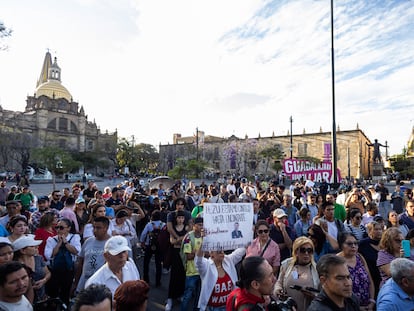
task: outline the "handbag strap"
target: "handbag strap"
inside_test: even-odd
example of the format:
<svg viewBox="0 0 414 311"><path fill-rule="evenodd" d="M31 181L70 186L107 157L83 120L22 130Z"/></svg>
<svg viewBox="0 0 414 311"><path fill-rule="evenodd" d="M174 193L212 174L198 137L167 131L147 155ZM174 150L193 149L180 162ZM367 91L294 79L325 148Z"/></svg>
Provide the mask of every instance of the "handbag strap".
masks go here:
<svg viewBox="0 0 414 311"><path fill-rule="evenodd" d="M269 238L265 245L265 246L262 251L260 255L261 258L265 252L267 248L270 243L270 240L272 239Z"/></svg>

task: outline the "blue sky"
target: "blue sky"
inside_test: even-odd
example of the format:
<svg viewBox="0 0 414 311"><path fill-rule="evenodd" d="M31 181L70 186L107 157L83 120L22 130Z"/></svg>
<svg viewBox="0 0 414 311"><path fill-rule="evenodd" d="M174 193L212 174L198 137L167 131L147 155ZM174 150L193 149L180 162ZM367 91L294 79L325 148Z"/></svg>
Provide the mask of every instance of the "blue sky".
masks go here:
<svg viewBox="0 0 414 311"><path fill-rule="evenodd" d="M135 136L136 141L157 145L171 143L173 134L192 135L197 127L207 134L223 137L234 135L242 137L285 135L290 127L289 116L293 116L293 134L331 130L330 0L208 0L148 0L142 1L112 0L24 0L20 1L2 0L0 4L0 20L13 29L13 36L6 41L10 49L0 52L0 105L5 109L24 111L26 95L33 94L46 50L50 49L62 70L62 82L85 110L91 121L95 120L102 130L117 130L122 137ZM412 1L344 0L335 2L336 122L342 130L355 129L357 124L372 141L376 138L383 144L388 141L391 153L399 153L406 144L414 124L414 8Z"/></svg>

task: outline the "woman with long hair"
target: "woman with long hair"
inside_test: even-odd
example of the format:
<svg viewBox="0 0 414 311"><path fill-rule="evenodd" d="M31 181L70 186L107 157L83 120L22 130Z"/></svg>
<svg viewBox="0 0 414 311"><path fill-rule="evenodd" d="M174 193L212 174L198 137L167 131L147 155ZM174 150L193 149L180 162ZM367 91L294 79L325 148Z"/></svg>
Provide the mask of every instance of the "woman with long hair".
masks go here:
<svg viewBox="0 0 414 311"><path fill-rule="evenodd" d="M398 217L398 213L393 210L392 210L388 212L386 224L387 228L395 227L399 229L404 237L408 234L409 230L409 229L406 224L404 224Z"/></svg>
<svg viewBox="0 0 414 311"><path fill-rule="evenodd" d="M83 235L83 241L84 241L88 238L94 236L93 231L93 220L98 217L105 217L106 211L105 207L103 204L95 203L95 204L90 207L92 207L88 222L85 226L84 228ZM108 227L108 234L111 235L111 231Z"/></svg>
<svg viewBox="0 0 414 311"><path fill-rule="evenodd" d="M345 258L346 263L352 279L352 292L358 297L360 304L360 310L374 310L375 304L375 289L366 261L358 252L358 242L355 236L351 233L347 232L342 232L338 238L338 243L340 246L341 251L337 255Z"/></svg>
<svg viewBox="0 0 414 311"><path fill-rule="evenodd" d="M380 241L379 245L379 249L377 261L377 266L379 269L381 276L381 282L380 287L391 277L390 266L391 261L402 256L403 252L401 245L401 243L404 238L401 232L398 228L392 227L385 230Z"/></svg>
<svg viewBox="0 0 414 311"><path fill-rule="evenodd" d="M185 222L185 211L175 211L175 218L173 222L173 229L177 236L170 235L171 253L170 251L171 261L171 272L168 289L168 296L167 303L165 307L165 311L170 311L173 306L173 300L181 297L184 292L185 284L185 272L182 260L180 256L180 248L184 237L188 231Z"/></svg>
<svg viewBox="0 0 414 311"><path fill-rule="evenodd" d="M45 212L41 217L39 225L35 232L35 238L36 240L40 240L43 242L39 245L38 250L40 255L46 260L44 253L45 248L47 239L56 235L57 231L56 233L55 227L58 221L58 219L54 212Z"/></svg>
<svg viewBox="0 0 414 311"><path fill-rule="evenodd" d="M280 265L280 250L278 244L270 238L269 234L270 230L270 225L264 220L258 220L255 225L255 232L257 236L252 242L247 249L246 253L246 257L255 256L260 256L266 259L272 267L275 275L278 273Z"/></svg>
<svg viewBox="0 0 414 311"><path fill-rule="evenodd" d="M29 233L28 230L28 222L26 217L22 215L16 215L11 218L8 223L7 226L8 231L12 233L8 236L9 241L12 243L19 238Z"/></svg>
<svg viewBox="0 0 414 311"><path fill-rule="evenodd" d="M339 247L337 240L333 237L326 231L320 226L314 224L309 227L308 232L308 236L311 240L314 246L314 258L316 263L320 257L328 253L331 253L338 249Z"/></svg>
<svg viewBox="0 0 414 311"><path fill-rule="evenodd" d="M45 256L49 263L52 274L47 290L49 295L53 298L58 297L68 306L69 303L70 292L74 276L74 263L77 255L81 249L80 236L71 232L75 232L72 221L64 218L59 221L56 227L57 235L53 237L49 237L47 240L45 250Z"/></svg>
<svg viewBox="0 0 414 311"><path fill-rule="evenodd" d="M297 311L305 311L310 304L313 296L312 291L306 290L306 288L313 288L315 291L319 289L319 277L316 268L316 263L313 258L314 246L311 239L302 236L297 238L294 242L292 248L292 257L287 259L282 262L280 273L274 289L274 295L287 295L293 298L297 305ZM296 287L297 289L291 288Z"/></svg>
<svg viewBox="0 0 414 311"><path fill-rule="evenodd" d="M20 238L13 243L14 255L14 260L23 263L28 269L30 273L29 274L34 291L34 302L40 301L46 299L45 285L51 277L51 274L44 261L42 256L38 255L38 246L43 241L35 240L33 235L28 235Z"/></svg>

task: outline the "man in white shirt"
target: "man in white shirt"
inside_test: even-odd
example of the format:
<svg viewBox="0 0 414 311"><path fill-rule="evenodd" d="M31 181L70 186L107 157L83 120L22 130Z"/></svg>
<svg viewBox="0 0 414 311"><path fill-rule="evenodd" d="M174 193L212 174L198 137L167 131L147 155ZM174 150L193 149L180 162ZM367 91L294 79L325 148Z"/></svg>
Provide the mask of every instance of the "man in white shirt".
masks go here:
<svg viewBox="0 0 414 311"><path fill-rule="evenodd" d="M29 277L24 265L19 262L14 261L0 265L0 310L15 311L32 311L33 307L24 295L28 289L29 283Z"/></svg>
<svg viewBox="0 0 414 311"><path fill-rule="evenodd" d="M106 263L89 278L85 285L85 288L92 284L104 284L110 289L113 295L118 287L125 281L140 279L140 275L134 262L128 258L128 252L132 250L128 245L128 241L122 236L112 236L105 244L104 249L104 256Z"/></svg>

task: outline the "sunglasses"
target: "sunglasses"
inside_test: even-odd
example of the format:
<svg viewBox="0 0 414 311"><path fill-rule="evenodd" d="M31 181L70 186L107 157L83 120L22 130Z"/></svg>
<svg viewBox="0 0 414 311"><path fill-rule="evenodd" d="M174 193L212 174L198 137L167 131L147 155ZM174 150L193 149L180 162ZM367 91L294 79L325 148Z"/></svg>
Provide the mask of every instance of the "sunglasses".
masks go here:
<svg viewBox="0 0 414 311"><path fill-rule="evenodd" d="M257 232L258 234L262 234L265 233L265 234L269 233L269 230L267 229L263 230L258 230Z"/></svg>
<svg viewBox="0 0 414 311"><path fill-rule="evenodd" d="M299 251L301 254L305 254L306 253L311 254L313 253L313 249L311 248L300 247L299 250Z"/></svg>
<svg viewBox="0 0 414 311"><path fill-rule="evenodd" d="M68 227L60 226L56 226L55 229L58 230L63 230L67 228Z"/></svg>
<svg viewBox="0 0 414 311"><path fill-rule="evenodd" d="M351 247L354 246L358 246L358 242L347 242L343 244L347 244L346 245Z"/></svg>

